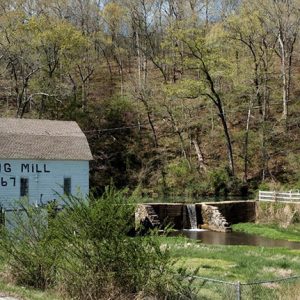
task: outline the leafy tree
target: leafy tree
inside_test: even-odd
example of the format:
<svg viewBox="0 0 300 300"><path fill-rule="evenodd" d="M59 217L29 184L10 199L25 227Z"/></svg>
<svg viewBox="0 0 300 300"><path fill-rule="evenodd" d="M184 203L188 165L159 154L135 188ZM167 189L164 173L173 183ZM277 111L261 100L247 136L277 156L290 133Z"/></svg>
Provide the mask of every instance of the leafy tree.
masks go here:
<svg viewBox="0 0 300 300"><path fill-rule="evenodd" d="M224 104L222 98L222 92L217 82L222 80L225 74L226 62L221 55L220 40L213 37L214 31L212 29L209 35L202 29L195 28L179 29L175 27L171 29L171 35L177 37L183 44L186 49L182 50L188 54L184 62L186 68L192 70L195 68L201 73L197 80L191 80L192 87L188 87L186 97L204 97L213 103L217 110L222 125L225 138L228 157L228 163L231 174L234 175L234 162L232 142L224 109Z"/></svg>

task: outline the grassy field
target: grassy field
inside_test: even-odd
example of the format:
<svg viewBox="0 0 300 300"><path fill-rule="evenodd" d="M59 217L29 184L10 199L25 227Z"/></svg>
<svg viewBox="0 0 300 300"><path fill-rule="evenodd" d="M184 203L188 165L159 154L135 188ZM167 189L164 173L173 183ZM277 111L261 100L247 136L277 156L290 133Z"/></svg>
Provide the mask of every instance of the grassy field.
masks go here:
<svg viewBox="0 0 300 300"><path fill-rule="evenodd" d="M257 281L264 281L300 275L300 250L293 250L281 248L272 248L248 246L227 246L219 245L215 246L202 244L198 242L183 238L164 238L164 242L169 246L172 256L177 260L175 267L187 268L189 274L196 270L196 275L229 282L234 282L249 283ZM295 300L300 294L300 277L299 279L277 283L268 283L260 285L242 286L241 291L242 299L276 299ZM236 299L236 286L225 284L221 284L197 279L193 284L200 299Z"/></svg>
<svg viewBox="0 0 300 300"><path fill-rule="evenodd" d="M273 248L246 246L240 246L206 245L199 242L182 237L159 237L161 244L169 247L171 256L175 262L174 268L186 268L188 273L196 272L197 276L213 278L230 282L235 282L239 281L243 283L300 275L300 250L293 250L281 248ZM50 292L46 293L6 283L5 276L0 276L0 290L3 294L18 296L22 299L39 300L43 299L48 300L57 300L61 298ZM234 299L235 287L228 285L222 285L206 283L198 280L193 283L195 287L199 288L200 299L225 299L223 293L220 297L220 292L223 291L228 299ZM270 289L264 286L256 286L257 292L252 289L246 292L248 296L244 295L244 299L250 299L257 296L260 300L264 291L268 293L263 295L263 299L274 299L274 293L276 290L272 284ZM292 288L285 283L276 286L286 295L283 299L298 299L294 297L300 290L300 278Z"/></svg>
<svg viewBox="0 0 300 300"><path fill-rule="evenodd" d="M60 300L62 299L54 294L56 293L52 293L48 291L46 292L30 289L28 288L7 283L4 279L0 279L0 295L11 296L13 296L21 299L36 300Z"/></svg>
<svg viewBox="0 0 300 300"><path fill-rule="evenodd" d="M273 239L279 239L297 242L300 242L300 226L299 224L295 225L292 225L287 228L282 228L277 225L262 224L248 223L242 223L238 224L234 224L232 227L234 231L245 232L245 233L258 235Z"/></svg>
<svg viewBox="0 0 300 300"><path fill-rule="evenodd" d="M249 282L259 280L271 279L285 277L300 274L300 250L293 250L282 248L276 248L245 246L206 245L199 242L184 238L171 238L163 238L164 242L169 246L171 254L177 261L176 266L188 267L191 271L199 267L198 275L228 281L234 281Z"/></svg>

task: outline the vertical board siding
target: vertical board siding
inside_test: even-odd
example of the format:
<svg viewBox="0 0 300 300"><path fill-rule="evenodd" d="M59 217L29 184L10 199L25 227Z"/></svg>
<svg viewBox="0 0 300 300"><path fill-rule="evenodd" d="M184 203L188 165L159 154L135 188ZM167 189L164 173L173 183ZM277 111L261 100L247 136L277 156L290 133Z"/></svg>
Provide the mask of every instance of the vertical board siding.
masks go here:
<svg viewBox="0 0 300 300"><path fill-rule="evenodd" d="M23 177L29 179L29 198L31 203L40 204L46 203L55 199L59 199L59 195L63 194L64 177L71 177L71 193L76 195L79 191L83 195L87 195L89 191L89 161L83 161L61 160L60 161L46 160L0 160L0 203L4 209L8 209L13 207L13 201L20 199L20 179Z"/></svg>

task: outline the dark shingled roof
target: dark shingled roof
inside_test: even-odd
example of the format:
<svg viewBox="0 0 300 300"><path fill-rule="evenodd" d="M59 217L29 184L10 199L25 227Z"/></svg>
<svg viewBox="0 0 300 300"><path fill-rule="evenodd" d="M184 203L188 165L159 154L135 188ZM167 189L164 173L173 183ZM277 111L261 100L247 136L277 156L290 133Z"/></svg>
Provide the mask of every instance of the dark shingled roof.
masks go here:
<svg viewBox="0 0 300 300"><path fill-rule="evenodd" d="M92 160L93 158L86 138L76 122L70 121L60 121L25 119L18 119L0 118L0 159L30 159L53 160Z"/></svg>

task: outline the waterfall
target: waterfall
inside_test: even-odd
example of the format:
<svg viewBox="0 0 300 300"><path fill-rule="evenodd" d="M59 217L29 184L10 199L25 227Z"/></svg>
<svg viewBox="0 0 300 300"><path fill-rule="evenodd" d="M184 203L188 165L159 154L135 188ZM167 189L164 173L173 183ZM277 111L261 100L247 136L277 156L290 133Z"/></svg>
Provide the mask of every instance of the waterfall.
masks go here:
<svg viewBox="0 0 300 300"><path fill-rule="evenodd" d="M197 229L197 220L196 205L194 204L188 204L186 205L189 219L191 227L191 229Z"/></svg>

